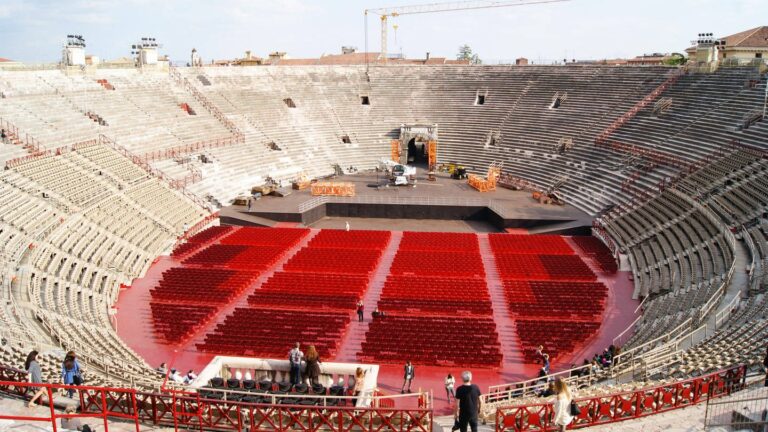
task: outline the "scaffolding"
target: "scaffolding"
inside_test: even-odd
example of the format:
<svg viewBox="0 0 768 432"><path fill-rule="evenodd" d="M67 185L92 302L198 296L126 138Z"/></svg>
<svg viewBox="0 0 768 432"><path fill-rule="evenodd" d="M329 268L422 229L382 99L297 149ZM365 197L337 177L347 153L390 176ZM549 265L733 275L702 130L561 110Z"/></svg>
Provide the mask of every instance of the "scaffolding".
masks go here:
<svg viewBox="0 0 768 432"><path fill-rule="evenodd" d="M391 140L391 155L390 160L400 163L401 152L400 141L398 140Z"/></svg>
<svg viewBox="0 0 768 432"><path fill-rule="evenodd" d="M482 178L481 176L470 174L468 178L468 184L480 192L487 192L496 190L496 185L501 173L503 163L494 161L489 166L487 173L486 178Z"/></svg>

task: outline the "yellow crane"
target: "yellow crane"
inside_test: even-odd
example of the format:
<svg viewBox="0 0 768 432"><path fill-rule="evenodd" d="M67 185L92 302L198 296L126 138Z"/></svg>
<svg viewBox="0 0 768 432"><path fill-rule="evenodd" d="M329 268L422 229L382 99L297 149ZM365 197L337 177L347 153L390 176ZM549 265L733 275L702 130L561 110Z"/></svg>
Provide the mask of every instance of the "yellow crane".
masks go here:
<svg viewBox="0 0 768 432"><path fill-rule="evenodd" d="M473 1L462 1L401 6L369 9L365 9L364 14L365 15L366 51L367 53L367 25L369 13L380 17L381 25L381 51L380 55L383 62L387 62L387 44L388 20L390 17L394 18L403 15L409 15L481 9L507 7L537 4L565 2L570 0L502 0L498 1L486 0L475 0Z"/></svg>

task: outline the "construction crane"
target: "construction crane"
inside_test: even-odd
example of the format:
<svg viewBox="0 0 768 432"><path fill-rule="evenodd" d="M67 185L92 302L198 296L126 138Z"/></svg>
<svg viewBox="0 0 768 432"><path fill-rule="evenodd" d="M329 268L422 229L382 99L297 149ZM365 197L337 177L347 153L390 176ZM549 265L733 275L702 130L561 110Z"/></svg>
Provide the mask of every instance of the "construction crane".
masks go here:
<svg viewBox="0 0 768 432"><path fill-rule="evenodd" d="M364 13L365 17L366 51L367 53L367 18L369 13L380 16L381 26L381 57L384 63L387 61L387 47L388 17L394 18L403 15L410 15L432 13L494 8L509 7L536 4L566 2L570 0L505 0L507 1L478 0L474 1L463 1L414 5L403 6L399 7L390 7L371 9L365 9Z"/></svg>

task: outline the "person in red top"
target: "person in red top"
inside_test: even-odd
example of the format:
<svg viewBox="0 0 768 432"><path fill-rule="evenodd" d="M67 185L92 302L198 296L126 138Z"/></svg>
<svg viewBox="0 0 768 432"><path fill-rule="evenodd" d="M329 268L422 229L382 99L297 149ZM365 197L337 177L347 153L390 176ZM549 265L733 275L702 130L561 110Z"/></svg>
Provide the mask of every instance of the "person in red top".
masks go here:
<svg viewBox="0 0 768 432"><path fill-rule="evenodd" d="M364 305L361 299L357 304L357 310L358 320L359 322L363 322L364 320Z"/></svg>

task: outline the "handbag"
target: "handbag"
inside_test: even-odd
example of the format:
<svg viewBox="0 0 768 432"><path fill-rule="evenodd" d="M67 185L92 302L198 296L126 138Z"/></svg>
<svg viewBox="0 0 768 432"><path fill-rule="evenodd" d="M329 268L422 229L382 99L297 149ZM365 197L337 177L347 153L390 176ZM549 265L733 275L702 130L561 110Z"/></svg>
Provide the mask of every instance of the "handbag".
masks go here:
<svg viewBox="0 0 768 432"><path fill-rule="evenodd" d="M73 376L73 384L77 386L82 385L84 382L83 378L81 374L82 373L78 373L74 375Z"/></svg>
<svg viewBox="0 0 768 432"><path fill-rule="evenodd" d="M571 416L577 416L581 414L581 411L577 404L573 401L571 401L569 410Z"/></svg>

